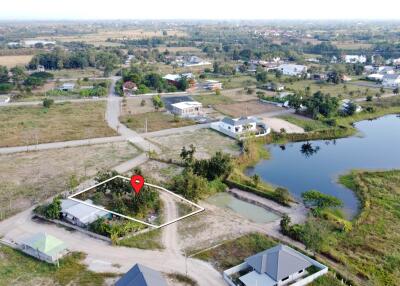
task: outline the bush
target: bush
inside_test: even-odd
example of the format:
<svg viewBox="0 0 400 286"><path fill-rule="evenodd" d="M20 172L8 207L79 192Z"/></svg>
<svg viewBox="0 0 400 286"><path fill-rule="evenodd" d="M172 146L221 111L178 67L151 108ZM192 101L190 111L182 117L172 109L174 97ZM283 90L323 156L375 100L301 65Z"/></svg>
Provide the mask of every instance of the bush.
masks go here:
<svg viewBox="0 0 400 286"><path fill-rule="evenodd" d="M277 201L282 204L286 204L285 205L290 203L291 200L292 202L292 198L289 192L286 188L279 187L275 189L275 196Z"/></svg>
<svg viewBox="0 0 400 286"><path fill-rule="evenodd" d="M13 89L13 85L9 83L0 83L0 94L5 94L9 92Z"/></svg>
<svg viewBox="0 0 400 286"><path fill-rule="evenodd" d="M43 106L46 108L50 108L52 104L53 105L54 104L54 100L52 99L45 98L43 101Z"/></svg>

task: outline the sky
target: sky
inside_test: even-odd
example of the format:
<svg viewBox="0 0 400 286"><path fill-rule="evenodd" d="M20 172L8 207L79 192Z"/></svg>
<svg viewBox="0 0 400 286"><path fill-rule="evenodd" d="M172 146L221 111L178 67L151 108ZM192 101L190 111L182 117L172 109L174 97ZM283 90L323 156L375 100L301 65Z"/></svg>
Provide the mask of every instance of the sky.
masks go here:
<svg viewBox="0 0 400 286"><path fill-rule="evenodd" d="M400 0L382 0L378 1L368 0L246 0L202 0L196 1L176 0L59 0L1 0L0 7L0 20L73 20L112 19L269 19L341 19L345 20L356 19L400 19Z"/></svg>

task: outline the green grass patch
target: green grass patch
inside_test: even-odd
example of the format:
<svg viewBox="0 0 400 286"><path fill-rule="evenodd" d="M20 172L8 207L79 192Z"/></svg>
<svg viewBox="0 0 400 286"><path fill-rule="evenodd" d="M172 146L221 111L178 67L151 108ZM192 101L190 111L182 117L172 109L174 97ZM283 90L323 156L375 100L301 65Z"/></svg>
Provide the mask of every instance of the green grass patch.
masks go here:
<svg viewBox="0 0 400 286"><path fill-rule="evenodd" d="M193 96L193 99L203 104L203 106L213 105L222 104L229 104L235 102L230 98L222 95L210 94L204 94L202 95L197 95Z"/></svg>
<svg viewBox="0 0 400 286"><path fill-rule="evenodd" d="M161 240L162 232L160 229L155 229L157 230L153 230L127 238L125 238L116 242L116 245L134 248L143 249L157 250L164 249L164 247L162 244Z"/></svg>
<svg viewBox="0 0 400 286"><path fill-rule="evenodd" d="M329 127L327 124L318 120L308 119L307 118L303 119L297 116L287 115L279 116L279 118L301 127L306 131L313 131L321 129L325 129Z"/></svg>
<svg viewBox="0 0 400 286"><path fill-rule="evenodd" d="M104 285L104 279L108 277L113 277L116 275L109 273L96 273L88 270L86 266L82 264L82 260L85 258L85 254L81 253L73 253L60 260L60 267L37 260L20 252L5 246L0 246L0 278L1 276L0 285L87 285Z"/></svg>
<svg viewBox="0 0 400 286"><path fill-rule="evenodd" d="M121 122L127 126L127 127L132 129L138 132L145 132L145 125L147 119L147 131L150 132L157 131L165 129L182 127L196 124L193 120L181 118L177 118L170 114L163 112L147 112L149 113L130 115L125 115L120 117Z"/></svg>

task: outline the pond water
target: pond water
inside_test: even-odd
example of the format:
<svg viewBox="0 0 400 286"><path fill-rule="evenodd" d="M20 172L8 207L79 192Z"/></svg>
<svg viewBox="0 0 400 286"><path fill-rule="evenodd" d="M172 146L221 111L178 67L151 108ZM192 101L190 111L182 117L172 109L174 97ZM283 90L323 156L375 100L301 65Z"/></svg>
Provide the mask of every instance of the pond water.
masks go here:
<svg viewBox="0 0 400 286"><path fill-rule="evenodd" d="M264 181L288 188L294 197L299 198L303 192L313 189L335 196L342 200L344 204L344 210L351 218L358 212L359 202L354 193L350 190L337 183L338 176L346 173L353 169L361 169L376 170L400 168L400 118L394 114L377 119L359 122L354 125L359 131L358 135L347 138L332 140L322 140L303 142L289 143L285 145L266 145L271 154L271 160L262 160L255 166L247 170L248 175L258 174Z"/></svg>
<svg viewBox="0 0 400 286"><path fill-rule="evenodd" d="M227 193L218 193L205 200L209 203L221 207L228 208L254 222L259 223L266 223L274 221L280 218L275 214L266 210L263 208L236 198L234 196Z"/></svg>

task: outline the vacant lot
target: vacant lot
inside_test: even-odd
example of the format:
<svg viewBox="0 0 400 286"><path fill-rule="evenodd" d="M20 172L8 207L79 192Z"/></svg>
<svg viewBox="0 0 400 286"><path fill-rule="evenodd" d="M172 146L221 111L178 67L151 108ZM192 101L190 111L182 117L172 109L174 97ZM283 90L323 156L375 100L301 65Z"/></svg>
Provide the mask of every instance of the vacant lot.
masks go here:
<svg viewBox="0 0 400 286"><path fill-rule="evenodd" d="M243 88L247 86L255 86L257 82L255 78L255 77L245 75L242 75L238 76L234 76L223 78L215 78L218 80L222 82L223 83L223 87L224 89Z"/></svg>
<svg viewBox="0 0 400 286"><path fill-rule="evenodd" d="M103 76L103 72L97 69L93 68L87 68L83 69L69 69L55 70L50 73L54 74L54 78L72 78L72 79L88 77L99 77Z"/></svg>
<svg viewBox="0 0 400 286"><path fill-rule="evenodd" d="M105 112L106 102L70 103L67 102L53 105L48 109L41 106L2 107L0 110L0 147L27 145L52 142L111 136L116 135L115 131L109 128L105 120Z"/></svg>
<svg viewBox="0 0 400 286"><path fill-rule="evenodd" d="M86 177L93 176L98 170L113 167L118 164L133 158L140 152L130 144L123 142L89 146L68 148L60 150L52 150L4 155L0 156L0 214L2 217L10 215L27 208L33 204L41 201L53 195L64 191Z"/></svg>
<svg viewBox="0 0 400 286"><path fill-rule="evenodd" d="M228 97L223 95L207 94L203 94L201 95L197 95L193 96L193 98L194 100L202 103L204 107L205 106L212 105L225 104L229 104L233 102L233 100L232 99Z"/></svg>
<svg viewBox="0 0 400 286"><path fill-rule="evenodd" d="M13 56L0 56L0 65L5 66L6 66L9 68L11 68L15 66L24 66L29 63L33 56L31 55L17 55Z"/></svg>
<svg viewBox="0 0 400 286"><path fill-rule="evenodd" d="M148 161L141 165L140 166L141 169L145 177L149 177L157 181L158 182L162 182L164 183L169 181L173 177L181 172L183 168L175 165L173 164L169 164L153 160L148 160Z"/></svg>
<svg viewBox="0 0 400 286"><path fill-rule="evenodd" d="M236 141L231 138L222 135L210 129L201 129L191 132L187 132L180 134L156 137L149 139L153 142L160 145L163 151L161 157L167 159L171 158L174 159L179 159L179 157L182 147L186 146L187 147L192 143L196 148L195 158L208 158L215 154L215 152L220 151L226 152L235 155L239 153L239 147Z"/></svg>
<svg viewBox="0 0 400 286"><path fill-rule="evenodd" d="M122 115L130 115L141 114L154 111L154 106L151 98L130 97L132 98L127 98L125 103L123 103L122 108Z"/></svg>
<svg viewBox="0 0 400 286"><path fill-rule="evenodd" d="M56 266L43 262L37 260L10 248L4 246L0 246L0 276L1 278L0 285L29 286L46 285L105 285L106 277L113 277L116 275L104 273L96 273L89 271L83 263L85 256L83 253L72 253L60 261L60 266L58 269Z"/></svg>
<svg viewBox="0 0 400 286"><path fill-rule="evenodd" d="M253 101L239 102L231 104L221 105L216 105L215 108L218 111L224 114L234 117L247 116L260 114L270 112L277 111L283 109L274 105L263 103L256 100L251 100Z"/></svg>
<svg viewBox="0 0 400 286"><path fill-rule="evenodd" d="M175 117L171 114L163 112L149 112L141 114L136 114L121 116L120 121L128 127L138 132L146 132L146 119L147 121L147 132L159 131L165 129L181 127L195 124L195 122L191 120L182 118Z"/></svg>

